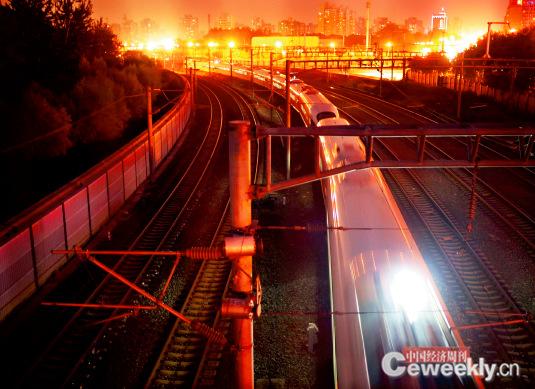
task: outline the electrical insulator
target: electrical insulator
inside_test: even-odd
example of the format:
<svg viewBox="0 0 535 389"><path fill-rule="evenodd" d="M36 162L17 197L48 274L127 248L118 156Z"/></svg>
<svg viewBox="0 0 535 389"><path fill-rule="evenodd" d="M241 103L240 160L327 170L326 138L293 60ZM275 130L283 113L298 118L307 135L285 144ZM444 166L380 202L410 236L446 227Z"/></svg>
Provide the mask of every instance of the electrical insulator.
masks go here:
<svg viewBox="0 0 535 389"><path fill-rule="evenodd" d="M190 324L191 328L207 338L209 342L212 342L224 346L228 344L226 337L221 333L201 322L194 319Z"/></svg>
<svg viewBox="0 0 535 389"><path fill-rule="evenodd" d="M201 260L203 259L214 260L224 257L225 255L224 251L218 247L193 247L184 251L184 255L192 259Z"/></svg>

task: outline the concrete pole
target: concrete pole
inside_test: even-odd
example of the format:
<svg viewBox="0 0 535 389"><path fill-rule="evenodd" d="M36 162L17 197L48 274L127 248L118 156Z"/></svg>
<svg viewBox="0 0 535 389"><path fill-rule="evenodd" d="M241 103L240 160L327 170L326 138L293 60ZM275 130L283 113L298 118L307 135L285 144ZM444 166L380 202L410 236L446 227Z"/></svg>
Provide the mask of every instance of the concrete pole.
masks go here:
<svg viewBox="0 0 535 389"><path fill-rule="evenodd" d="M251 45L250 58L250 79L251 87L253 90L254 86L254 79L253 58L253 48Z"/></svg>
<svg viewBox="0 0 535 389"><path fill-rule="evenodd" d="M326 81L328 84L329 80L329 53L327 49L326 56Z"/></svg>
<svg viewBox="0 0 535 389"><path fill-rule="evenodd" d="M208 50L208 65L209 75L211 75L211 48L209 45Z"/></svg>
<svg viewBox="0 0 535 389"><path fill-rule="evenodd" d="M194 60L193 72L192 79L193 80L192 89L194 98L196 97L197 91L197 73L196 60Z"/></svg>
<svg viewBox="0 0 535 389"><path fill-rule="evenodd" d="M232 81L233 75L233 58L232 47L229 48L230 52L229 54L230 56L230 77Z"/></svg>
<svg viewBox="0 0 535 389"><path fill-rule="evenodd" d="M458 91L457 102L457 110L456 115L458 120L461 120L462 112L462 96L463 88L464 66L464 53L463 51L461 58L461 65L459 77Z"/></svg>
<svg viewBox="0 0 535 389"><path fill-rule="evenodd" d="M391 48L391 81L395 80L393 79L394 75L394 60L393 45Z"/></svg>
<svg viewBox="0 0 535 389"><path fill-rule="evenodd" d="M193 72L193 69L191 68L189 68L190 74L190 79L191 97L191 101L192 107L195 103L194 88Z"/></svg>
<svg viewBox="0 0 535 389"><path fill-rule="evenodd" d="M249 227L252 221L250 189L251 181L250 146L250 138L249 134L250 122L246 121L231 121L229 135L229 177L231 224L234 229L243 229ZM253 389L254 385L253 333L253 323L252 319L233 319L233 337L236 350L234 367L236 380L235 385L238 389ZM233 269L232 290L236 293L250 295L252 291L252 256L243 256L234 260Z"/></svg>
<svg viewBox="0 0 535 389"><path fill-rule="evenodd" d="M290 73L291 61L286 60L286 82L285 86L286 94L286 127L291 129L291 110L290 87ZM290 179L291 165L291 137L287 135L286 150L286 165L287 179Z"/></svg>
<svg viewBox="0 0 535 389"><path fill-rule="evenodd" d="M149 178L152 174L154 169L154 159L153 136L153 132L152 109L152 88L147 86L147 126L148 124L147 133L148 142L149 164Z"/></svg>
<svg viewBox="0 0 535 389"><path fill-rule="evenodd" d="M382 90L383 72L383 65L384 67L383 58L383 49L381 49L380 62L380 73L379 90L379 96L382 97Z"/></svg>
<svg viewBox="0 0 535 389"><path fill-rule="evenodd" d="M366 52L367 54L370 48L370 1L367 1L366 4L366 10L367 14L366 21Z"/></svg>
<svg viewBox="0 0 535 389"><path fill-rule="evenodd" d="M270 96L270 101L272 100L274 92L273 79L273 57L274 53L272 52L270 52L270 87L271 91Z"/></svg>
<svg viewBox="0 0 535 389"><path fill-rule="evenodd" d="M486 45L486 52L483 58L489 59L490 57L490 49L491 31L491 27L493 23L492 22L488 22L487 40Z"/></svg>

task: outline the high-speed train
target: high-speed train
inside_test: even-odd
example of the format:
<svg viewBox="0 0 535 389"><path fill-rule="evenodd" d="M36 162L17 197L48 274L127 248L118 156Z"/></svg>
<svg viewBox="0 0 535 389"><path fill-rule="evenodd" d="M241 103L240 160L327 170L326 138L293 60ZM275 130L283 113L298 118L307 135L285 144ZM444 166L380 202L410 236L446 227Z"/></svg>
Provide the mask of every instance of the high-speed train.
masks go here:
<svg viewBox="0 0 535 389"><path fill-rule="evenodd" d="M391 352L402 353L406 347L463 347L462 338L452 329L454 325L423 258L379 169L365 169L330 177L322 180L328 226L345 229L329 229L328 235L331 282L331 305L334 313L332 323L336 388L378 388L401 387L406 388L481 387L480 380L474 378L409 376L391 377L386 374L382 365L385 355ZM300 80L292 79L290 85L292 102L308 126L348 125L347 121L340 117L338 110L323 94ZM365 160L365 147L358 137L320 137L322 154L321 169L326 170ZM268 71L257 71L253 77L263 85L271 79ZM273 76L274 88L285 89L285 76Z"/></svg>
<svg viewBox="0 0 535 389"><path fill-rule="evenodd" d="M472 380L412 377L391 378L384 373L382 365L384 356L390 352L402 352L405 347L456 347L463 346L460 336L452 331L453 323L421 255L381 172L377 169L366 169L330 177L322 181L327 217L329 226L350 228L346 230L331 229L328 234L330 260L332 308L334 312L344 312L357 314L334 315L332 323L336 378L339 388L428 387L444 387L479 386ZM322 137L322 169L328 169L363 160L365 155L364 146L357 137Z"/></svg>
<svg viewBox="0 0 535 389"><path fill-rule="evenodd" d="M339 119L339 112L335 105L330 102L323 94L313 87L304 83L304 81L293 77L290 81L290 97L292 104L299 112L304 121L307 126L317 126L323 119ZM281 93L285 90L286 84L286 76L275 72L273 76L273 87ZM266 70L262 69L260 70L255 70L254 75L255 80L261 84L269 86L270 80L270 72Z"/></svg>

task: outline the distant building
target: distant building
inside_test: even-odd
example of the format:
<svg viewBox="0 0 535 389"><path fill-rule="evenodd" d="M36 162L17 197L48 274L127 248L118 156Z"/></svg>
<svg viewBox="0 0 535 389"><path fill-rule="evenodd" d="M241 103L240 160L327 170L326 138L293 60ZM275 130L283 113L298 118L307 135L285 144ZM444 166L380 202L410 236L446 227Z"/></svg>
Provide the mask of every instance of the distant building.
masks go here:
<svg viewBox="0 0 535 389"><path fill-rule="evenodd" d="M374 20L373 31L375 33L379 32L380 31L386 27L387 25L391 23L391 21L386 17L379 17Z"/></svg>
<svg viewBox="0 0 535 389"><path fill-rule="evenodd" d="M509 0L509 4L506 12L505 21L509 23L511 28L520 29L535 24L535 0Z"/></svg>
<svg viewBox="0 0 535 389"><path fill-rule="evenodd" d="M340 35L345 36L355 34L357 27L355 12L350 10L346 7L342 7L328 2L321 4L318 16L317 32L324 35Z"/></svg>
<svg viewBox="0 0 535 389"><path fill-rule="evenodd" d="M357 33L357 20L356 11L346 10L346 25L345 36L352 35Z"/></svg>
<svg viewBox="0 0 535 389"><path fill-rule="evenodd" d="M278 33L281 35L290 36L305 35L314 33L314 25L310 23L306 23L295 20L292 18L288 18L290 19L281 20L278 25Z"/></svg>
<svg viewBox="0 0 535 389"><path fill-rule="evenodd" d="M414 34L415 33L422 33L424 32L424 28L423 21L415 17L410 17L406 19L404 24L407 31Z"/></svg>
<svg viewBox="0 0 535 389"><path fill-rule="evenodd" d="M358 17L356 20L356 34L359 35L365 35L366 33L366 18L362 17Z"/></svg>
<svg viewBox="0 0 535 389"><path fill-rule="evenodd" d="M183 34L185 39L194 39L198 37L199 33L199 18L191 15L184 15L183 19L182 20L182 28Z"/></svg>
<svg viewBox="0 0 535 389"><path fill-rule="evenodd" d="M447 31L448 27L448 19L447 14L444 8L443 8L437 13L432 14L431 25L431 30L434 31Z"/></svg>
<svg viewBox="0 0 535 389"><path fill-rule="evenodd" d="M157 37L160 32L159 26L154 20L148 18L142 19L139 24L139 29L140 39L143 40L148 41Z"/></svg>
<svg viewBox="0 0 535 389"><path fill-rule="evenodd" d="M232 29L234 25L232 16L226 13L225 13L218 18L217 24L217 28L225 30L230 30Z"/></svg>
<svg viewBox="0 0 535 389"><path fill-rule="evenodd" d="M251 28L253 31L257 31L262 33L265 34L270 34L274 32L274 28L273 24L265 22L262 18L258 17L257 17L252 20L251 24Z"/></svg>
<svg viewBox="0 0 535 389"><path fill-rule="evenodd" d="M125 15L121 24L121 33L120 38L124 41L131 42L139 40L139 24L130 19Z"/></svg>

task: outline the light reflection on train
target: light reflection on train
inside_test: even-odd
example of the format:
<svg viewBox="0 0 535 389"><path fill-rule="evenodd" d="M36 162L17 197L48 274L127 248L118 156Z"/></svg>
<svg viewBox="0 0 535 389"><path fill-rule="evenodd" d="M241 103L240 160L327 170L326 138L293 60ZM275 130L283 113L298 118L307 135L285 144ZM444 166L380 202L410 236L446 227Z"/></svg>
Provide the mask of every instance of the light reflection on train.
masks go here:
<svg viewBox="0 0 535 389"><path fill-rule="evenodd" d="M400 352L407 346L430 346L453 347L463 346L461 336L452 330L453 322L423 259L381 172L377 169L365 169L329 177L322 181L328 226L351 228L347 230L332 229L328 232L332 311L347 314L333 315L333 335L335 379L338 388L429 387L436 388L449 387L480 386L479 381L442 377L433 379L418 377L389 378L381 371L381 362L384 355L392 350ZM292 104L299 112L307 126L324 126L347 125L347 121L340 117L338 110L325 96L313 87L296 78L291 78L290 85ZM322 169L326 170L361 161L365 158L365 147L358 137L321 136ZM270 72L264 69L255 70L254 77L257 83L270 87ZM284 95L286 77L280 74L273 74L273 88ZM248 69L238 68L237 73L250 76Z"/></svg>

